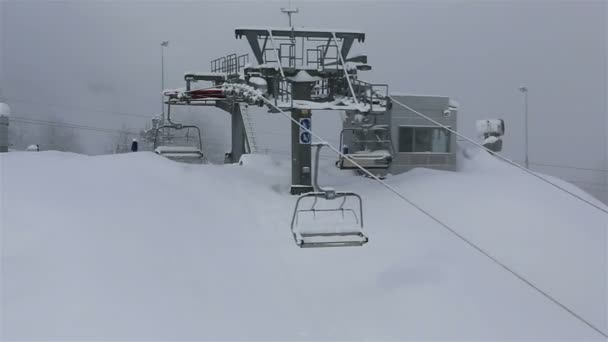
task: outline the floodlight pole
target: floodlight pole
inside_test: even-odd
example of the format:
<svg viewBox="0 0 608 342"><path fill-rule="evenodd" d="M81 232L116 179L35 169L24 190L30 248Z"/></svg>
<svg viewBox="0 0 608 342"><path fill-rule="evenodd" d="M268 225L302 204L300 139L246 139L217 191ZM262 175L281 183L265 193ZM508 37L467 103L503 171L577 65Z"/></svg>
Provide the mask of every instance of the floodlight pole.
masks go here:
<svg viewBox="0 0 608 342"><path fill-rule="evenodd" d="M529 158L528 153L529 155L528 140L528 88L524 86L522 86L518 89L524 94L524 102L525 124L525 168L529 170Z"/></svg>
<svg viewBox="0 0 608 342"><path fill-rule="evenodd" d="M164 121L165 116L164 103L164 95L163 93L165 89L164 88L164 47L168 47L169 41L163 41L160 43L161 49L161 114L161 121L165 122Z"/></svg>

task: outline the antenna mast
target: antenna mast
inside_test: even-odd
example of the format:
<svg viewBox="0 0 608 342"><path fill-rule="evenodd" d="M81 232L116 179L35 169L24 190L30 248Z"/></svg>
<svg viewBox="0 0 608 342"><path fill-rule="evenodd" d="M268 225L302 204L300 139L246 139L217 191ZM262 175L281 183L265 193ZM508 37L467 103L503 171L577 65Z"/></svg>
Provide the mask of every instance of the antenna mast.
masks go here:
<svg viewBox="0 0 608 342"><path fill-rule="evenodd" d="M291 8L291 2L290 0L287 8L281 8L281 12L287 14L287 15L289 19L289 27L292 27L292 15L300 12L298 8L295 9Z"/></svg>

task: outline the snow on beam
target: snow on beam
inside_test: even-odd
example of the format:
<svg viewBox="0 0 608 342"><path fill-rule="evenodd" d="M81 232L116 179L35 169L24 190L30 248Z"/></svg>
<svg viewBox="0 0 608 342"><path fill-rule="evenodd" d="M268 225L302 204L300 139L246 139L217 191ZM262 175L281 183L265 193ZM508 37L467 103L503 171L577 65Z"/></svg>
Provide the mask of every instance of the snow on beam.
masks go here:
<svg viewBox="0 0 608 342"><path fill-rule="evenodd" d="M227 76L226 73L216 72L186 72L184 75L184 79L189 80L187 79L200 80L225 80Z"/></svg>
<svg viewBox="0 0 608 342"><path fill-rule="evenodd" d="M268 36L268 31L271 31L273 37L293 37L291 36L300 37L323 38L332 38L332 32L335 32L337 38L354 38L361 42L365 41L365 33L357 30L331 29L309 28L300 27L302 28L295 28L286 27L282 28L264 27L244 27L235 29L235 34L237 38L241 38L243 35L250 34L254 34L260 36Z"/></svg>

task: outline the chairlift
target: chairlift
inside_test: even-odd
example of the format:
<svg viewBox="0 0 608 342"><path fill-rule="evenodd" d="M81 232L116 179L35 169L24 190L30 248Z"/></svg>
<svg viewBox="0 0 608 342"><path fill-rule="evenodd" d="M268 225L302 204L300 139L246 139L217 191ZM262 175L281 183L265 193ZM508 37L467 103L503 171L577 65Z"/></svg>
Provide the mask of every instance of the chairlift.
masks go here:
<svg viewBox="0 0 608 342"><path fill-rule="evenodd" d="M168 105L167 118L168 124L164 124L158 127L154 131L154 138L153 149L155 153L172 160L185 163L202 163L204 160L204 155L202 151L202 141L200 129L194 125L184 125L172 122L170 116L170 105ZM185 136L177 136L173 132L178 132L184 130ZM191 130L195 133L191 136L190 134ZM182 143L177 143L177 140L182 140Z"/></svg>
<svg viewBox="0 0 608 342"><path fill-rule="evenodd" d="M328 145L324 142L311 144L316 148L314 172L312 184L315 191L300 195L296 202L291 222L291 230L296 245L302 248L323 247L338 247L361 246L368 242L368 237L364 234L363 211L362 199L359 195L353 192L336 191L332 188L323 188L318 185L319 159L321 147ZM304 209L305 203L311 203ZM355 203L353 208L351 202Z"/></svg>
<svg viewBox="0 0 608 342"><path fill-rule="evenodd" d="M342 146L342 152L344 156L340 156L336 164L339 169L346 170L354 170L360 168L352 162L354 161L362 167L369 170L380 169L388 169L392 160L392 144L390 139L380 137L383 135L389 134L387 125L376 125L369 128L357 127L343 129L340 134L340 146ZM344 144L344 136L345 132L352 132L354 135L353 146L348 146ZM363 136L362 140L357 137L358 134ZM358 150L359 145L364 148Z"/></svg>

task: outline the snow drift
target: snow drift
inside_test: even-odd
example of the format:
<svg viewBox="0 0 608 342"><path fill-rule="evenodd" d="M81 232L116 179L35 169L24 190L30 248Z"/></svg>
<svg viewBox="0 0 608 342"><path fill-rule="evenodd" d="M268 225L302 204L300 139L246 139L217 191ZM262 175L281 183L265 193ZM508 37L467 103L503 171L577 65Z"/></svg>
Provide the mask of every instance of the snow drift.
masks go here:
<svg viewBox="0 0 608 342"><path fill-rule="evenodd" d="M241 165L184 165L146 152L96 157L54 152L14 153L0 155L1 217L2 339L49 340L180 340L185 339L208 340L342 340L435 339L598 340L599 335L369 179L338 172L329 163L321 166L320 184L358 192L363 198L368 245L356 248L298 249L294 244L289 228L295 197L289 195L289 165L263 157L248 156ZM406 195L602 329L607 330L606 275L607 216L482 152L456 173L419 169L386 180ZM570 184L559 183L592 199Z"/></svg>

